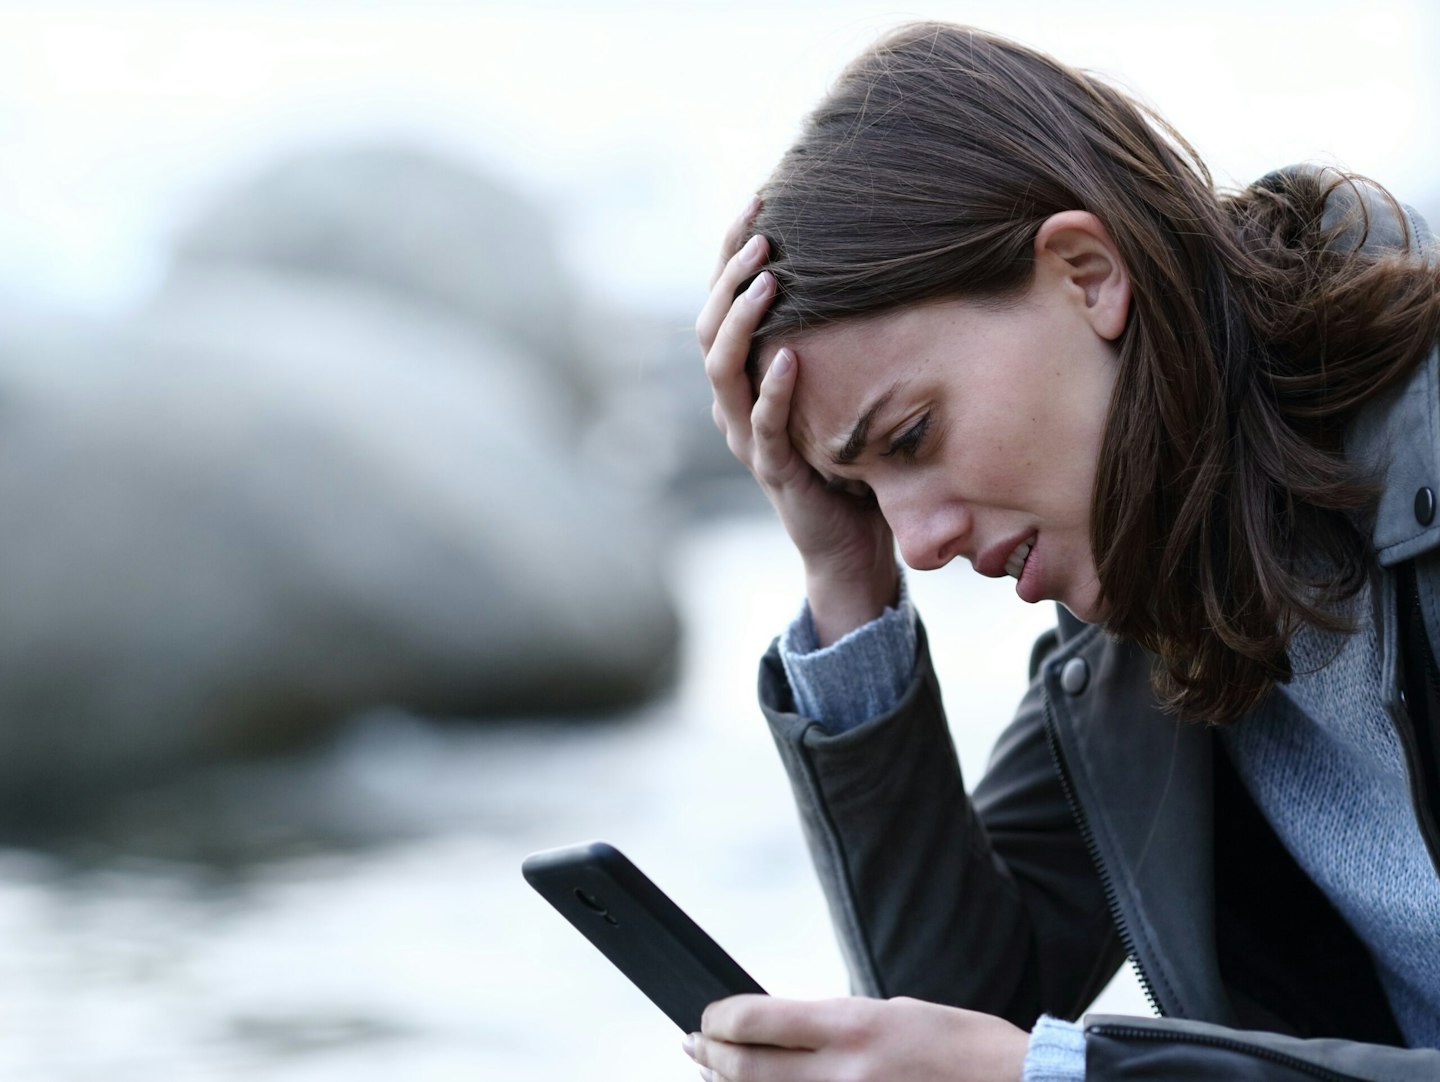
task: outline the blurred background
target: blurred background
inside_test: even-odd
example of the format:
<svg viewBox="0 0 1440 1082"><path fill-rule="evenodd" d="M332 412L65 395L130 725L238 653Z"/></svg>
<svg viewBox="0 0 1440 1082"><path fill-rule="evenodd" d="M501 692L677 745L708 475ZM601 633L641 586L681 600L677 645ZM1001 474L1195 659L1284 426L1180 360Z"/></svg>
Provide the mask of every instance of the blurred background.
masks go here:
<svg viewBox="0 0 1440 1082"><path fill-rule="evenodd" d="M715 434L691 329L718 239L843 63L885 29L916 16L974 22L1108 74L1162 109L1229 185L1306 158L1363 171L1440 221L1440 18L1434 3L958 3L519 3L50 0L0 6L0 718L0 1076L18 1080L658 1079L691 1077L676 1031L523 884L517 868L527 851L601 836L624 849L774 993L841 995L846 983L779 766L752 698L756 659L799 605L799 568L778 528ZM935 646L964 768L974 778L1022 689L1029 641L1053 616L960 567L911 579ZM1122 974L1104 1005L1144 1012L1132 979Z"/></svg>

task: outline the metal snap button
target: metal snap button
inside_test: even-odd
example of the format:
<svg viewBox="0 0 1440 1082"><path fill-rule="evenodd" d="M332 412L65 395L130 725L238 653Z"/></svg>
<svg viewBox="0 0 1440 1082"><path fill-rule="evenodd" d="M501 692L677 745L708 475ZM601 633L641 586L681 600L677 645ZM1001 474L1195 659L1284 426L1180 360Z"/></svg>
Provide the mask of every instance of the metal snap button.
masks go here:
<svg viewBox="0 0 1440 1082"><path fill-rule="evenodd" d="M1088 684L1089 672L1087 663L1083 658L1075 657L1066 662L1062 669L1060 679L1061 686L1066 693L1073 695L1079 695Z"/></svg>
<svg viewBox="0 0 1440 1082"><path fill-rule="evenodd" d="M1428 526L1434 518L1436 507L1436 499L1433 490L1427 486L1423 486L1416 493L1414 503L1414 512L1417 522L1423 526Z"/></svg>

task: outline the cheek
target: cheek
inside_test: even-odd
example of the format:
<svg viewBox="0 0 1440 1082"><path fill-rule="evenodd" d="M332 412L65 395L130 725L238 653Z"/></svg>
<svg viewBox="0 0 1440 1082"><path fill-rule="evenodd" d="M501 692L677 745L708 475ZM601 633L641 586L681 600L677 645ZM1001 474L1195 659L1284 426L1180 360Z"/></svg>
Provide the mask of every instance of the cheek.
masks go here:
<svg viewBox="0 0 1440 1082"><path fill-rule="evenodd" d="M957 417L950 436L958 456L967 461L967 471L976 482L1012 483L1047 468L1046 460L1053 447L1056 434L1052 403L1038 399L1027 388L1013 384L988 384L977 388L969 396L969 406Z"/></svg>
<svg viewBox="0 0 1440 1082"><path fill-rule="evenodd" d="M1039 395L1031 393L1037 385L1026 388L1014 386L992 387L988 397L977 394L947 433L943 460L948 482L971 499L988 504L1015 507L1046 517L1054 525L1087 523L1103 421L1094 422L1089 411L1070 410L1063 388L1051 384Z"/></svg>

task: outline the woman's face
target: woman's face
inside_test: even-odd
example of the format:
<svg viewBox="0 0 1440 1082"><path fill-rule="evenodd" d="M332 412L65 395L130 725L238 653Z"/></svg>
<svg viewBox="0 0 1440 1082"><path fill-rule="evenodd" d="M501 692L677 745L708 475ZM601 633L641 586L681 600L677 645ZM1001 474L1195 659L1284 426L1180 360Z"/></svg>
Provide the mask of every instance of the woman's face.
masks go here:
<svg viewBox="0 0 1440 1082"><path fill-rule="evenodd" d="M1092 495L1101 441L1117 369L1117 338L1128 310L1128 279L1108 280L1092 262L1037 259L1035 277L1024 296L1001 307L961 299L906 308L875 318L827 327L787 342L796 354L799 370L789 419L792 442L819 474L860 495L872 490L907 565L918 570L936 569L961 556L989 577L1011 574L1024 601L1056 600L1087 622L1104 618L1090 533Z"/></svg>

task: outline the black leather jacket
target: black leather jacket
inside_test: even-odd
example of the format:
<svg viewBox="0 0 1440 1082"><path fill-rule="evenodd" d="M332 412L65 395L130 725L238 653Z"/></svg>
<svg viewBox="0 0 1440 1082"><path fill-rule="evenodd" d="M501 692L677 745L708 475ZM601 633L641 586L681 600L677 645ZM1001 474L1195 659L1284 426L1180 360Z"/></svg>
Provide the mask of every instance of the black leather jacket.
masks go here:
<svg viewBox="0 0 1440 1082"><path fill-rule="evenodd" d="M797 713L775 648L762 661L759 693L792 785L857 993L879 996L904 995L994 1013L1028 1029L1040 1012L1078 1018L1129 954L1161 1018L1087 1017L1085 1024L1089 1079L1440 1080L1440 1049L1405 1049L1368 954L1331 905L1291 859L1239 784L1213 731L1160 713L1149 688L1149 656L1063 614L1058 627L1035 644L1029 690L973 793L966 795L923 635L914 680L893 711L837 736ZM1408 754L1418 814L1435 862L1440 844L1419 783L1427 771L1404 698L1401 613L1415 604L1431 646L1440 639L1440 354L1438 349L1405 385L1367 406L1349 434L1346 450L1383 470L1384 488L1374 531L1376 619L1390 711ZM1429 243L1423 222L1410 218L1410 235Z"/></svg>

